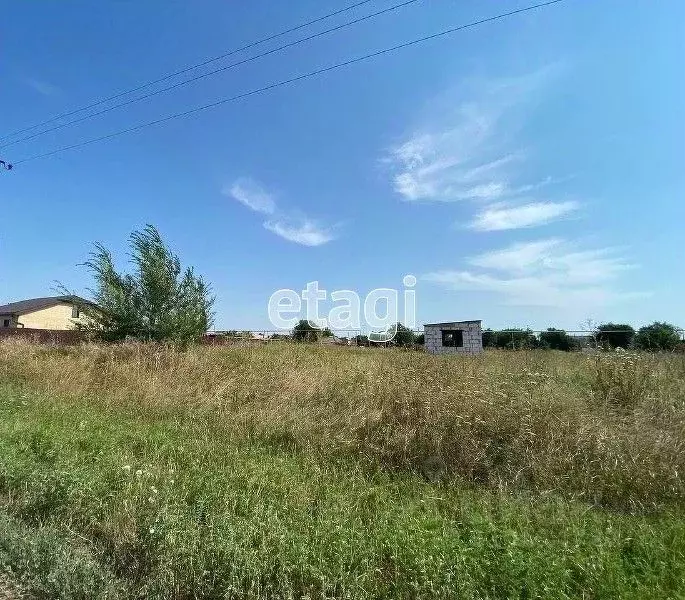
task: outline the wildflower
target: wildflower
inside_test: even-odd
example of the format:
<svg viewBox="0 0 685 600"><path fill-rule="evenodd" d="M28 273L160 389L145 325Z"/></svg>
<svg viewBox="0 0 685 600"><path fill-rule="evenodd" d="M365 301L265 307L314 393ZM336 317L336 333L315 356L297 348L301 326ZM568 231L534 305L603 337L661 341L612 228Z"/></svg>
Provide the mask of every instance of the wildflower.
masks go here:
<svg viewBox="0 0 685 600"><path fill-rule="evenodd" d="M150 535L151 534L154 534L155 532L155 530L152 526L149 530Z"/></svg>
<svg viewBox="0 0 685 600"><path fill-rule="evenodd" d="M138 469L137 471L136 469L135 475L139 477L142 476L143 472L142 470Z"/></svg>
<svg viewBox="0 0 685 600"><path fill-rule="evenodd" d="M127 471L125 472L130 472L131 468L131 466L129 465L124 465L123 467L122 465L122 470Z"/></svg>
<svg viewBox="0 0 685 600"><path fill-rule="evenodd" d="M157 494L158 492L157 488L155 486L151 486L151 490L153 494Z"/></svg>

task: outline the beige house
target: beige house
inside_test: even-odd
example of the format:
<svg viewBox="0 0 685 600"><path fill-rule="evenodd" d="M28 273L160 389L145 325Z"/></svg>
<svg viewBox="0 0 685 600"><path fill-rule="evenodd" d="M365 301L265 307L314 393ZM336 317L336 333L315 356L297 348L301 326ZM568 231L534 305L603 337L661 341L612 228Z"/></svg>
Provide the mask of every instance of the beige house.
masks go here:
<svg viewBox="0 0 685 600"><path fill-rule="evenodd" d="M0 306L0 329L7 328L17 328L40 329L58 331L70 330L75 328L76 324L84 322L85 316L82 312L84 307L93 306L91 302L77 296L57 296L24 300Z"/></svg>

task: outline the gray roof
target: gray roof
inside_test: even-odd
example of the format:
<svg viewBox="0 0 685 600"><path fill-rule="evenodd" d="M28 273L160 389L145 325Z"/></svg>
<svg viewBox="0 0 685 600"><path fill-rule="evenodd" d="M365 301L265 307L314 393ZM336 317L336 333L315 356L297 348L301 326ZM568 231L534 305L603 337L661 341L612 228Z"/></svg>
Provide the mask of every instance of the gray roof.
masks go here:
<svg viewBox="0 0 685 600"><path fill-rule="evenodd" d="M445 326L458 324L475 323L480 323L483 321L481 320L461 320L459 321L444 322L434 323L428 323L424 324L424 327L429 326Z"/></svg>
<svg viewBox="0 0 685 600"><path fill-rule="evenodd" d="M15 302L4 305L0 305L0 314L5 314L20 315L30 313L64 303L83 305L94 305L89 301L74 295L65 295L59 296L29 299Z"/></svg>

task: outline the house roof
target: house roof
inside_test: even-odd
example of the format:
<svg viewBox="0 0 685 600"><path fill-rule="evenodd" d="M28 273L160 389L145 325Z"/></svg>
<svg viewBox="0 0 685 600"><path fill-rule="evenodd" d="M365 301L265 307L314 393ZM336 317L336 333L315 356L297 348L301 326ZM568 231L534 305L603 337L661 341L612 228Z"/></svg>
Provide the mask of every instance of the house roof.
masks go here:
<svg viewBox="0 0 685 600"><path fill-rule="evenodd" d="M458 321L445 322L433 323L428 323L424 324L424 327L429 326L446 326L458 324L475 323L481 323L483 320L462 320Z"/></svg>
<svg viewBox="0 0 685 600"><path fill-rule="evenodd" d="M4 305L0 305L0 314L7 315L20 315L30 313L64 303L84 305L94 305L89 301L74 295L65 295L59 296L29 299L15 302Z"/></svg>

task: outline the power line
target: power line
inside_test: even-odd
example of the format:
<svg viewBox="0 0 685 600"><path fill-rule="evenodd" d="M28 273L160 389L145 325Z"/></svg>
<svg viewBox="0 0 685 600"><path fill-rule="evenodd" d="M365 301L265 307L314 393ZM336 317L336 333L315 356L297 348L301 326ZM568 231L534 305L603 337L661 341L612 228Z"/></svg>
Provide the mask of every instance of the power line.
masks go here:
<svg viewBox="0 0 685 600"><path fill-rule="evenodd" d="M172 85L120 103L104 109L55 126L33 134L0 145L3 148L32 139L57 130L68 127L123 107L152 97L181 87L202 79L254 61L264 57L304 43L331 33L354 25L418 2L420 0L405 0L400 3L368 15L349 21L337 26L288 43L278 47L253 56L196 76Z"/></svg>
<svg viewBox="0 0 685 600"><path fill-rule="evenodd" d="M0 141L54 122L61 119L95 107L107 102L144 89L220 60L299 30L310 26L374 1L375 0L362 0L338 10L252 42L240 47L171 73L154 80L141 84L136 87L120 92L108 97L97 100L90 104L56 116L45 121L13 132L4 136L0 136Z"/></svg>
<svg viewBox="0 0 685 600"><path fill-rule="evenodd" d="M387 48L355 58L319 69L240 94L144 123L95 138L16 161L15 165L46 157L137 131L144 128L160 124L177 118L181 118L225 104L252 96L335 70L374 58L409 47L484 24L563 2L565 0L550 0L475 21Z"/></svg>

